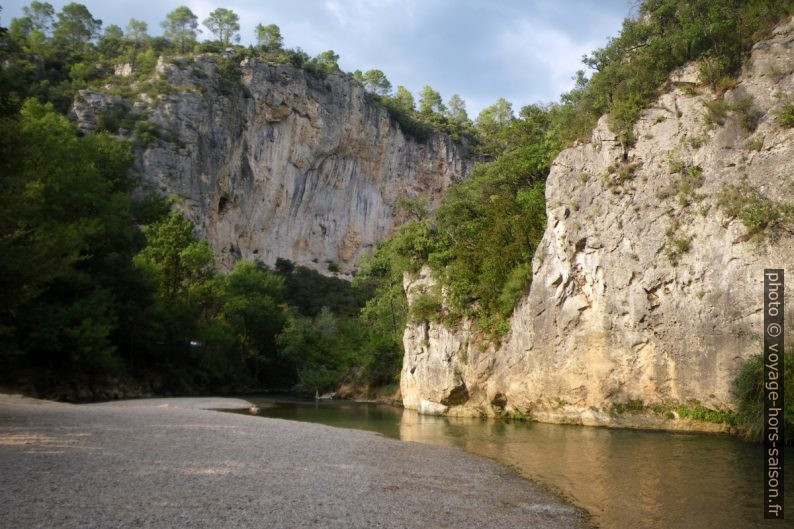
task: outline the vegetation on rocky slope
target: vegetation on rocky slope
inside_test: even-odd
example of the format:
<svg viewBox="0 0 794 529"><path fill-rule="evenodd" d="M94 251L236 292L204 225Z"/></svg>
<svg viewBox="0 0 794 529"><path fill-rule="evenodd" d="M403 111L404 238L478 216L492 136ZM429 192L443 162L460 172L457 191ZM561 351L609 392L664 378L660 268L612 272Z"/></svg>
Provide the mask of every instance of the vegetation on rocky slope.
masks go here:
<svg viewBox="0 0 794 529"><path fill-rule="evenodd" d="M600 116L605 115L627 149L634 143L632 127L642 110L661 92L673 70L692 60L700 64L701 77L717 91L731 85L753 43L768 35L776 23L794 11L794 2L721 0L717 1L647 0L640 5L635 17L625 19L621 34L583 60L592 73L589 78L581 70L575 88L562 96L558 104L525 107L515 117L506 101L487 109L477 121L481 153L486 161L476 166L470 178L451 190L433 219L420 219L405 225L393 240L382 244L376 261L396 263L389 271L392 286L407 271L412 272L427 263L445 288L444 313L453 320L462 316L474 318L481 329L494 338L508 331L507 319L516 303L527 290L531 278L530 261L545 227L544 181L556 153L576 140L586 140ZM750 199L736 203L736 194L725 195L726 204L757 230L783 223L773 212L773 218L756 219Z"/></svg>
<svg viewBox="0 0 794 529"><path fill-rule="evenodd" d="M197 42L198 18L185 6L166 14L163 36L149 36L145 23L132 19L125 29L105 27L81 4L69 4L57 13L46 3L34 2L0 34L0 142L3 186L0 190L0 270L4 285L0 313L0 371L12 380L20 374L33 384L52 387L64 380L94 380L107 376L141 378L158 390L293 386L309 391L330 389L342 382L385 386L398 380L402 352L401 333L408 319L442 319L451 325L462 318L471 318L486 337L497 339L509 330L508 318L531 281L531 260L545 228L544 184L551 164L559 150L588 137L598 118L605 114L627 150L634 143L632 124L664 86L672 70L692 60L699 64L703 79L719 92L730 86L753 44L794 11L792 0L645 0L609 45L587 56L574 88L554 104L528 106L516 111L502 98L471 122L458 95L445 101L427 85L416 100L403 86L394 89L381 70L345 74L339 70L338 57L331 49L312 58L300 49L286 50L278 27L257 25L257 46L235 45L240 20L231 10L217 9L204 23L216 38ZM371 101L384 105L405 133L421 140L433 129L470 142L478 162L469 178L455 187L432 216L421 203L404 200L400 205L409 220L362 265L352 286L282 261L275 270L242 261L227 275L217 273L208 246L194 239L192 227L160 198L131 196L130 144L112 138L125 129L142 144L169 133L152 127L144 114L108 111L99 116L97 133L79 136L65 117L76 91L85 87L128 95L143 91L156 95L176 89L155 74L159 56L186 68L197 52L214 55L221 93L229 96L242 89L239 63L246 58L297 66L316 76L346 75L363 86ZM726 189L722 203L756 233L788 227L789 206L781 205L770 215L750 189ZM403 273L414 273L427 264L440 284L409 311L402 285ZM790 105L783 104L778 119L783 127L792 124ZM751 393L738 391L743 404Z"/></svg>
<svg viewBox="0 0 794 529"><path fill-rule="evenodd" d="M463 316L473 321L483 337L497 340L509 330L508 319L517 301L527 292L531 278L531 258L545 227L543 185L555 153L577 141L586 141L599 117L607 114L610 127L620 140L626 155L635 142L633 124L649 103L666 89L672 70L692 61L699 66L702 81L718 93L732 86L753 44L768 35L776 24L792 14L792 2L772 2L648 0L640 5L636 17L625 20L622 33L605 47L584 59L592 74L578 73L577 86L556 104L522 109L518 115L478 128L485 161L474 168L471 178L451 190L433 218L422 218L404 225L392 239L383 243L371 261L380 265L363 271L380 273L384 293L392 295L404 272L413 273L428 264L439 285L422 293L403 317L441 322L453 327ZM791 230L792 207L762 198L754 189L727 186L718 198L722 212L740 219L752 236ZM735 111L745 131L752 131L758 123L749 105L739 102L734 107L706 109L717 120L720 112ZM679 192L687 201L700 180L699 168L681 168ZM723 411L694 406L680 408L681 415L710 420L734 420ZM744 429L753 421L741 410L734 419ZM786 128L789 109L782 105L776 120ZM684 252L692 239L676 239L674 251ZM741 409L748 407L748 392L736 393ZM746 367L743 375L758 383L761 374Z"/></svg>
<svg viewBox="0 0 794 529"><path fill-rule="evenodd" d="M125 30L114 26L105 27L81 4L68 4L57 14L49 3L32 2L8 29L0 27L0 148L2 152L0 263L4 284L0 314L0 382L36 387L54 396L92 398L91 387L114 386L168 392L297 387L312 392L333 389L342 379L364 386L392 384L399 367L399 348L356 320L370 290L281 260L275 270L250 262L239 262L229 274L220 274L207 244L195 239L193 226L178 214L169 212L169 202L159 197L131 194L137 183L128 173L134 144L117 139L128 137L142 146L156 140L179 141L147 120L146 111L117 106L99 113L95 133L81 134L65 117L79 88L89 88L135 98L144 92L152 96L177 90L154 72L159 56L189 69L195 53L210 53L215 60L219 93L229 96L242 90L240 61L246 57L292 64L318 76L340 73L333 51L309 58L302 50L285 50L276 25L257 27L257 47L235 46L238 18L230 10L218 9L204 22L216 39L196 42L197 19L186 6L167 14L162 37L148 36L146 24L133 18ZM399 100L406 123L426 121L430 131L446 125L439 97L429 88L415 111L412 96L399 89L394 97L384 88L388 81L369 72L355 78L385 104Z"/></svg>

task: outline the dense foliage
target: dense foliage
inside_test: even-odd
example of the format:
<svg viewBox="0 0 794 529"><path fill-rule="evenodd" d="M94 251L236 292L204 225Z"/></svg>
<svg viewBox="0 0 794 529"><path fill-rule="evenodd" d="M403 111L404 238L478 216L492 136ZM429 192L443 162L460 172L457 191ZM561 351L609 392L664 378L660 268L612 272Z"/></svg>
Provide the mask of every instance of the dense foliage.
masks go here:
<svg viewBox="0 0 794 529"><path fill-rule="evenodd" d="M2 275L0 327L3 360L14 361L26 355L32 365L45 366L54 372L83 371L114 371L118 366L115 344L131 342L136 315L147 302L142 286L144 279L132 263L132 257L143 245L143 240L135 225L151 221L163 209L154 201L133 201L129 194L132 185L126 170L131 158L129 147L102 135L76 136L72 125L51 106L28 100L17 115L4 117L0 134L2 186L0 190L0 225L2 229L0 260Z"/></svg>
<svg viewBox="0 0 794 529"><path fill-rule="evenodd" d="M327 277L313 270L279 259L276 264L276 272L284 278L289 306L287 324L277 338L283 357L290 365L289 378L297 383L297 389L311 393L335 389L343 382L351 389L388 387L396 384L401 361L401 349L395 346L392 333L385 335L382 330L368 321L366 306L372 295L373 283L359 279L353 283L334 277Z"/></svg>
<svg viewBox="0 0 794 529"><path fill-rule="evenodd" d="M1 141L3 157L0 221L2 228L0 263L3 280L0 320L0 362L4 376L20 375L32 385L48 387L67 382L94 382L108 376L145 378L161 390L182 391L239 382L263 382L275 377L272 373L262 374L275 354L275 337L284 319L284 291L282 278L242 261L225 277L214 273L213 256L206 244L195 239L192 225L176 213L167 214L167 203L156 198L133 199L127 170L131 157L129 145L102 134L77 136L72 124L50 106L27 100L18 115L3 118Z"/></svg>
<svg viewBox="0 0 794 529"><path fill-rule="evenodd" d="M441 319L452 326L462 317L471 318L487 337L496 339L508 331L507 318L531 281L531 260L545 227L545 178L558 150L587 137L603 113L626 147L633 143L632 124L665 83L673 68L697 60L705 79L718 90L729 88L751 45L794 9L792 0L645 0L609 45L584 58L590 73L578 72L575 87L556 104L527 106L515 113L510 102L500 99L471 121L459 95L445 101L433 87L425 86L416 98L402 85L395 89L380 69L344 74L333 49L310 58L301 48L285 49L283 36L276 25L256 25L257 46L239 46L239 16L225 8L215 9L203 23L214 39L198 42L199 19L187 6L178 7L164 16L162 36L150 36L145 22L131 19L125 28L103 25L82 4L70 3L57 12L47 2L32 2L7 30L0 27L0 282L0 372L10 380L50 387L64 381L94 381L110 377L146 381L155 391L295 387L309 392L330 390L340 385L387 386L399 380L402 330L408 320ZM369 99L384 106L404 133L422 141L433 131L445 131L469 144L477 162L468 177L453 188L433 216L420 201L405 199L399 204L407 221L362 264L353 284L280 260L273 271L259 263L240 261L227 273L220 273L208 246L196 238L193 226L160 198L132 196L135 183L128 176L132 144L111 137L127 130L140 144L169 137L144 115L119 106L99 114L96 133L80 135L64 116L78 89L110 90L126 97L137 92L165 93L175 89L154 74L159 56L184 66L192 53L215 53L221 94L230 95L241 89L239 64L243 58L295 65L315 76L348 75L361 84ZM787 228L769 208L745 189L725 189L720 202L758 232ZM404 273L413 274L427 264L441 285L418 296L410 311L402 287ZM777 119L784 127L794 123L792 105L784 104ZM737 388L743 402L752 402L752 383ZM715 102L714 119L724 110ZM129 75L115 75L120 64Z"/></svg>
<svg viewBox="0 0 794 529"><path fill-rule="evenodd" d="M150 37L146 23L132 18L125 29L103 25L81 4L68 4L59 13L47 2L32 2L7 30L0 27L0 142L3 186L0 190L0 270L2 274L0 321L0 383L22 384L66 397L90 396L90 388L138 381L155 391L185 391L296 386L312 392L330 390L344 380L358 386L394 384L400 356L390 341L385 360L382 336L362 325L357 316L373 290L281 260L274 271L258 263L239 261L229 273L220 273L208 245L196 238L193 225L178 213L170 213L167 200L130 193L137 185L128 173L133 144L112 137L126 131L141 144L166 137L146 116L119 105L99 114L95 134L79 134L65 116L78 89L90 88L130 95L136 90L171 91L152 75L158 56L225 51L216 57L222 93L239 89L239 61L246 56L300 66L319 76L339 72L337 55L330 50L310 59L301 49L286 50L277 25L257 26L258 47L235 46L240 19L231 10L217 9L203 22L216 39L197 43L199 20L185 5L167 14L163 23L164 37ZM369 75L367 89L388 98L390 86L382 73ZM114 67L127 62L133 75L116 76Z"/></svg>

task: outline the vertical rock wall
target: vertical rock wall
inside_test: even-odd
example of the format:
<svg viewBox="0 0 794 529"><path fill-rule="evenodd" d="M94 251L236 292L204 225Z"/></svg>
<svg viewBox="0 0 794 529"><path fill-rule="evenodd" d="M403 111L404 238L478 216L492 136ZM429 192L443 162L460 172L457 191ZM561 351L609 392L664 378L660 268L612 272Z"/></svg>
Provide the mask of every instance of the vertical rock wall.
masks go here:
<svg viewBox="0 0 794 529"><path fill-rule="evenodd" d="M409 325L403 336L406 352L402 374L402 390L405 406L427 412L457 415L495 415L504 411L528 413L541 420L613 425L616 419L607 413L612 404L638 400L647 405L696 400L715 409L732 406L731 380L746 358L761 353L763 268L785 268L794 277L794 238L788 233L753 238L739 219L727 216L718 203L723 188L746 184L769 200L794 203L794 129L781 128L775 117L782 103L774 94L794 94L794 29L791 23L779 27L772 38L755 46L747 69L724 98L733 105L748 96L759 121L755 132L744 130L739 111L729 111L723 125L706 125L704 104L717 96L699 83L694 65L675 73L666 92L650 106L635 126L636 145L625 152L602 118L588 143L564 150L554 162L546 187L548 225L533 261L533 281L527 296L518 305L511 320L512 331L500 345L486 345L467 323L455 330L427 322ZM433 279L425 269L418 278L405 278L408 295ZM794 322L794 311L790 307L787 321Z"/></svg>
<svg viewBox="0 0 794 529"><path fill-rule="evenodd" d="M279 256L324 272L334 262L343 274L351 273L360 257L391 232L400 219L395 207L400 198L424 198L433 209L447 188L466 173L465 148L445 134L432 133L424 140L405 135L383 106L369 101L362 87L347 76L335 74L320 77L289 65L243 61L239 75L219 58L207 55L159 63L155 81L131 86L136 95L128 98L83 90L73 110L82 129L93 130L101 112L115 106L139 113L157 126L159 138L138 149L134 168L148 187L176 197L178 206L188 215L227 267L238 258L257 259L271 266Z"/></svg>

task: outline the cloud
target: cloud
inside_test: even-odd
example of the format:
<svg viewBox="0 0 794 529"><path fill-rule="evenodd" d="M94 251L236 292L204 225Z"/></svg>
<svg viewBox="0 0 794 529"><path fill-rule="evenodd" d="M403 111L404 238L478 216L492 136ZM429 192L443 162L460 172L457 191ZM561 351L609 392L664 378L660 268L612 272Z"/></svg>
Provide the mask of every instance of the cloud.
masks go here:
<svg viewBox="0 0 794 529"><path fill-rule="evenodd" d="M374 29L382 29L383 25L393 23L398 20L401 24L413 19L417 4L416 0L327 0L324 4L325 9L333 15L342 29L352 29L358 32L372 34Z"/></svg>
<svg viewBox="0 0 794 529"><path fill-rule="evenodd" d="M554 27L542 26L536 22L520 20L497 37L496 47L505 58L510 69L514 71L514 79L526 86L538 86L534 92L543 99L549 99L571 88L573 84L572 77L578 69L582 69L581 60L582 56L590 52L598 46L595 42L576 42L571 36ZM538 80L542 80L543 84L539 87Z"/></svg>

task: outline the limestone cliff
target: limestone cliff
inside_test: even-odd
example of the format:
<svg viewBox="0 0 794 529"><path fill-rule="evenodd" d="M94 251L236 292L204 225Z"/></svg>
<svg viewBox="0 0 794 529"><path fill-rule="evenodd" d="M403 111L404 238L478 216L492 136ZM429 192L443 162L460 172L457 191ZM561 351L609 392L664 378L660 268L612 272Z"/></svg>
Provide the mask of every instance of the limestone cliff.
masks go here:
<svg viewBox="0 0 794 529"><path fill-rule="evenodd" d="M101 92L81 91L72 111L81 129L93 131L102 115L114 109L143 117L158 136L137 149L134 169L148 187L177 197L178 205L194 223L227 267L238 258L256 259L272 265L279 256L324 272L335 262L342 274L350 274L359 258L392 230L400 220L395 205L400 198L424 197L432 209L452 182L462 177L466 171L465 148L445 134L434 133L420 141L404 134L385 108L369 101L362 87L348 76L333 73L323 77L286 64L265 64L248 58L238 66L229 58L202 55L159 62L153 78L124 87L122 82ZM129 68L118 68L118 76L130 75ZM108 95L125 89L131 96Z"/></svg>
<svg viewBox="0 0 794 529"><path fill-rule="evenodd" d="M641 400L644 404L684 402L693 398L712 408L731 407L730 380L745 359L761 352L763 268L794 268L794 238L789 234L747 238L747 228L718 205L720 193L744 182L766 199L794 203L794 129L781 129L775 118L782 101L775 94L794 94L794 26L790 23L778 27L771 39L758 43L736 85L724 95L731 107L722 124L706 125L704 102L715 100L715 94L699 82L694 64L676 73L664 94L648 108L635 127L636 144L625 151L602 118L588 142L563 151L554 162L546 187L548 225L533 260L533 282L527 295L516 308L510 323L512 330L500 345L485 345L467 323L454 330L429 322L408 325L404 335L405 354L401 386L405 406L429 413L492 416L504 411L528 413L538 420L620 425L622 420L607 413L613 403ZM405 284L409 297L432 279L426 269L417 277L406 277ZM629 425L677 428L684 421L667 420L655 425L638 419ZM757 130L749 133L741 124L749 116L758 120ZM788 321L794 321L794 311L788 310Z"/></svg>

